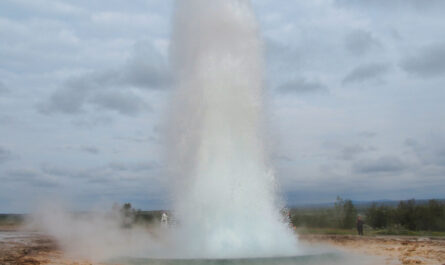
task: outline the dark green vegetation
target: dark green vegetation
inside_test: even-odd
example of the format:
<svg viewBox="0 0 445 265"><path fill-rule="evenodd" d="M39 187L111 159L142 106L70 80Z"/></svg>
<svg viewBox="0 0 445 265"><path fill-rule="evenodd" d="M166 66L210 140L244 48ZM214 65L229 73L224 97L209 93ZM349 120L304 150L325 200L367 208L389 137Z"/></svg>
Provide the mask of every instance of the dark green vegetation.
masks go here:
<svg viewBox="0 0 445 265"><path fill-rule="evenodd" d="M294 208L290 210L291 214L291 221L293 225L297 227L320 228L328 228L349 229L354 227L356 222L357 214L357 210L351 200L344 200L338 197L336 202L333 207L319 208L306 208L304 209Z"/></svg>
<svg viewBox="0 0 445 265"><path fill-rule="evenodd" d="M134 209L130 203L126 203L121 206L119 204L115 203L112 208L113 217L114 216L119 218L121 222L123 227L130 227L134 225L151 225L157 223L161 220L161 216L164 211L158 210L160 211L143 211L138 209Z"/></svg>
<svg viewBox="0 0 445 265"><path fill-rule="evenodd" d="M373 203L369 205L360 205L356 207L351 200L344 200L339 197L333 207L305 208L295 208L291 209L291 218L292 224L298 228L304 227L306 229L298 229L305 233L344 234L356 233L355 229L357 217L359 214L365 222L365 234L372 235L418 235L445 236L445 201L433 200L417 202L415 200L401 201L396 205L390 205L383 203Z"/></svg>
<svg viewBox="0 0 445 265"><path fill-rule="evenodd" d="M149 226L160 222L161 216L164 211L144 211L137 209L132 208L131 203L126 203L122 205L114 204L112 210L106 213L104 218L108 218L120 223L122 227L128 228L135 225ZM0 229L6 229L6 227L17 227L24 224L31 217L26 214L0 214ZM83 219L90 218L95 216L99 213L89 212L73 212L69 215L74 219Z"/></svg>
<svg viewBox="0 0 445 265"><path fill-rule="evenodd" d="M445 236L445 200L416 201L416 200L401 201L397 203L391 202L376 202L368 204L358 203L338 197L334 205L328 205L310 208L306 207L294 208L290 209L292 225L297 227L299 233L304 234L356 234L356 224L357 216L360 215L365 223L364 229L366 235L396 235L419 236ZM114 218L122 224L122 227L131 227L135 225L150 226L159 223L163 211L143 211L132 208L130 202L122 205L115 204L110 213L106 215L110 218ZM21 225L26 218L26 215L16 214L0 214L0 226L14 226ZM79 218L90 215L92 213L74 213L73 216ZM170 224L175 224L174 217L168 212Z"/></svg>
<svg viewBox="0 0 445 265"><path fill-rule="evenodd" d="M0 226L14 226L22 224L25 218L25 216L21 214L0 214Z"/></svg>

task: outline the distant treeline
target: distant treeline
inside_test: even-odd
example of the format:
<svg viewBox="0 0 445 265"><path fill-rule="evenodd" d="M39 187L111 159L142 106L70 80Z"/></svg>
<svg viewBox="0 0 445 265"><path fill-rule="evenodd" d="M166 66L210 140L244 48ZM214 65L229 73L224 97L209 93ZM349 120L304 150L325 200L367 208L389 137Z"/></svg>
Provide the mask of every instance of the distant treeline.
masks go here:
<svg viewBox="0 0 445 265"><path fill-rule="evenodd" d="M159 222L163 211L143 211L139 209L136 209L132 207L131 203L126 203L122 205L115 203L112 208L112 212L118 215L121 219L122 223L124 227L129 227L135 224L151 224Z"/></svg>
<svg viewBox="0 0 445 265"><path fill-rule="evenodd" d="M365 205L361 204L355 205L351 200L347 200L337 197L334 206L330 206L314 208L294 208L290 209L291 219L292 224L297 227L318 228L353 229L356 225L357 216L360 215L365 223L365 228L370 229L381 229L388 233L400 233L404 231L422 231L445 232L445 201L441 200L417 201L413 199L406 201L401 201L397 204L384 202ZM129 202L122 205L116 204L112 208L110 217L116 218L122 222L122 226L127 227L134 225L150 225L159 223L161 219L162 211L143 211L133 208ZM18 214L0 214L0 225L19 225L26 219L26 215ZM170 220L174 220L170 215L172 214L168 212ZM78 212L77 216L84 215Z"/></svg>
<svg viewBox="0 0 445 265"><path fill-rule="evenodd" d="M414 231L445 231L445 201L431 200L420 203L414 200L400 201L396 206L392 206L381 203L373 203L369 206L365 207L361 206L357 209L351 200L344 200L338 197L334 207L326 208L301 209L297 208L291 209L291 220L294 226L300 227L302 226L310 228L337 228L350 229L355 227L357 216L360 215L364 221L366 225L374 229L404 229Z"/></svg>
<svg viewBox="0 0 445 265"><path fill-rule="evenodd" d="M0 225L15 225L22 224L24 220L25 216L26 215L20 214L0 214Z"/></svg>

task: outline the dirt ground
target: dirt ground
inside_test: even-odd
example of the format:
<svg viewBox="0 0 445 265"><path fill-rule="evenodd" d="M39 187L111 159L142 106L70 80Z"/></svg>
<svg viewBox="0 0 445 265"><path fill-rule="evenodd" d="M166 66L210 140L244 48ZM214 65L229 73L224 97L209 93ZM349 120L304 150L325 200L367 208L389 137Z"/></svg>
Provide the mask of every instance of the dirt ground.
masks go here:
<svg viewBox="0 0 445 265"><path fill-rule="evenodd" d="M437 265L445 265L445 238L406 237L396 236L372 237L344 236L345 235L305 235L300 237L300 242L311 245L327 245L342 250L359 254L383 257L388 265L397 264L414 264ZM37 233L16 231L12 228L8 229L0 228L0 265L89 265L94 264L87 260L78 260L65 257L57 245L51 238Z"/></svg>
<svg viewBox="0 0 445 265"><path fill-rule="evenodd" d="M312 244L325 244L345 251L368 255L385 257L386 264L414 264L437 265L445 265L445 238L414 237L396 236L381 236L365 237L342 235L305 235L300 237L300 241Z"/></svg>
<svg viewBox="0 0 445 265"><path fill-rule="evenodd" d="M83 260L76 260L65 257L54 240L47 236L41 234L37 232L23 231L15 227L10 227L0 226L0 265L92 265L91 262Z"/></svg>

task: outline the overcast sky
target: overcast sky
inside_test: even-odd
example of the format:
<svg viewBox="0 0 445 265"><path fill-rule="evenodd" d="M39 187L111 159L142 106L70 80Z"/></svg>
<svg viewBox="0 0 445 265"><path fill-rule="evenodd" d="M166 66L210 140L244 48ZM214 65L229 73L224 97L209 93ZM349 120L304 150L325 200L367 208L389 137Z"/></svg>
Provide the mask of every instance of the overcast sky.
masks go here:
<svg viewBox="0 0 445 265"><path fill-rule="evenodd" d="M357 200L424 198L445 198L445 17L445 2L438 0L334 0L292 1L252 0L265 46L267 93L270 135L271 155L282 191L289 204L333 201L337 195ZM138 208L153 209L165 207L163 168L166 164L162 159L162 126L172 89L168 59L173 1L155 0L62 1L42 0L1 0L0 5L0 212L27 212L42 198L63 198L80 210L102 202L130 202Z"/></svg>

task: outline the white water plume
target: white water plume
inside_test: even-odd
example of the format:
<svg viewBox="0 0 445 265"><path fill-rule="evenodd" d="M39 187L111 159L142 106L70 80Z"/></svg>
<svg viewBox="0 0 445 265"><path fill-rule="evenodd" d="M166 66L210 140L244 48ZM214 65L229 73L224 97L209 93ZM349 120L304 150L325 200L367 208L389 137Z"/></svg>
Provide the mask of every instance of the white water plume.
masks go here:
<svg viewBox="0 0 445 265"><path fill-rule="evenodd" d="M268 164L263 132L263 70L262 47L255 18L249 0L189 0L177 2L172 43L172 61L176 75L177 88L173 104L173 112L170 129L168 162L173 185L174 211L180 223L176 232L177 248L181 254L190 257L242 257L296 255L297 250L295 237L280 214L273 172Z"/></svg>

